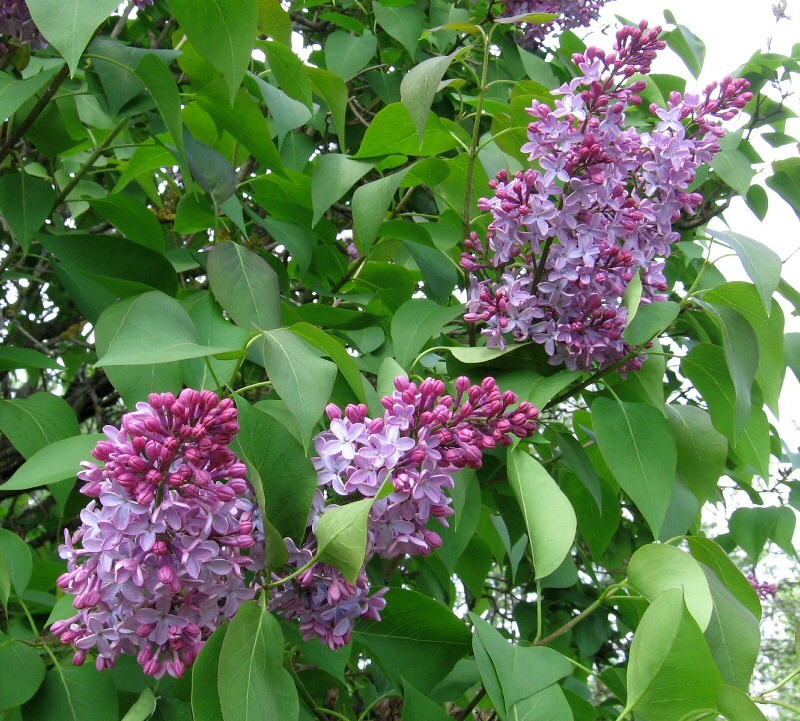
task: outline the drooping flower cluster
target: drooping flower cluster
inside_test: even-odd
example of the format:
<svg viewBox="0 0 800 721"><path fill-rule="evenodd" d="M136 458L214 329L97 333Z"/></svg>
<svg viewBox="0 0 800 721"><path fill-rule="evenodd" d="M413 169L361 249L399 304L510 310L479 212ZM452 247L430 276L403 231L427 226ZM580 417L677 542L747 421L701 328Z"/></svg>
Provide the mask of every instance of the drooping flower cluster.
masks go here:
<svg viewBox="0 0 800 721"><path fill-rule="evenodd" d="M402 376L395 379L396 392L381 399L385 411L382 418L369 418L366 405L349 405L344 412L334 404L326 408L331 429L316 436L315 447L319 455L314 461L321 487L345 498L375 498L388 481L393 487L392 493L373 502L368 529L367 559L374 555L389 558L405 555L427 555L442 544L441 536L427 526L434 517L447 527L447 518L454 513L446 490L454 487L454 474L465 467L480 468L483 451L512 443L512 436L527 437L534 433L538 411L531 403L518 403L514 392L501 392L493 378L487 378L479 385L472 385L466 376L456 379L456 397L447 394L444 382L429 377L418 386ZM290 617L299 617L306 638L319 637L333 649L348 642L353 625L360 616L376 619L383 605L382 591L367 599L370 588L364 571L355 585L348 584L336 569L316 563L304 575L273 597L272 606ZM300 568L311 559L316 543L314 532L319 515L325 512L326 497L319 493L310 517L311 533L300 551L290 544L293 563Z"/></svg>
<svg viewBox="0 0 800 721"><path fill-rule="evenodd" d="M644 21L637 27L624 26L618 33L613 54L593 47L572 58L583 75L560 87L553 107L535 100L528 112L535 119L528 127L528 142L521 149L539 166L512 176L504 170L493 183L494 197L481 199L479 207L492 215L486 243L474 233L468 238L461 265L473 274L467 307L466 321L483 323L489 346L504 347L509 339L542 343L552 363L580 369L605 368L622 360L630 350L621 336L628 323L623 294L636 274L643 285L642 304L664 299L667 286L663 272L666 258L680 235L671 228L682 212L692 214L704 198L697 192L688 192L700 164L709 163L720 149L721 121L731 119L752 98L747 81L728 78L708 86L702 96L671 93L667 108L649 107L659 120L652 133L626 126L626 109L642 104L643 80L629 81L634 74L647 74L658 51L665 46L658 27L649 29ZM627 370L640 367L639 360L628 363Z"/></svg>
<svg viewBox="0 0 800 721"><path fill-rule="evenodd" d="M120 430L110 425L103 429L109 440L99 442L92 455L105 466L87 462L78 477L84 482L81 492L93 499L81 513L82 526L72 535L67 532L59 554L68 561L68 571L59 578L58 585L73 596L78 615L52 625L51 632L76 648L74 663L83 664L89 651L95 650L98 670L113 667L121 654L136 655L145 672L158 678L168 674L179 678L198 655L207 637L255 593L245 582L245 571L258 570L263 562L263 527L246 477L246 467L228 447L239 430L236 408L230 399L220 400L214 392L185 389L178 398L171 394L151 394L149 402L137 404L137 411L123 415Z"/></svg>
<svg viewBox="0 0 800 721"><path fill-rule="evenodd" d="M753 587L761 600L765 600L774 598L779 590L777 585L769 582L759 582L755 575L751 574L747 574L747 579Z"/></svg>
<svg viewBox="0 0 800 721"><path fill-rule="evenodd" d="M606 0L503 0L504 9L503 16L512 17L525 14L545 13L558 15L552 22L539 25L527 24L524 30L524 34L517 40L521 46L530 49L534 49L541 46L547 35L555 30L561 32L580 27L588 27L598 16Z"/></svg>

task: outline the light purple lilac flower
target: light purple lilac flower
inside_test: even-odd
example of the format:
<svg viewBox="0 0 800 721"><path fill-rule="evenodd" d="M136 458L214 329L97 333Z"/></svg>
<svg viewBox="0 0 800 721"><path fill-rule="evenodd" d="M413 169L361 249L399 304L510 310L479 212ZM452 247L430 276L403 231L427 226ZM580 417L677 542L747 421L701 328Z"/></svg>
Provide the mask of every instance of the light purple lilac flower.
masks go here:
<svg viewBox="0 0 800 721"><path fill-rule="evenodd" d="M759 582L755 575L751 574L747 574L747 579L754 588L760 599L765 600L774 598L779 590L777 585L769 582Z"/></svg>
<svg viewBox="0 0 800 721"><path fill-rule="evenodd" d="M521 46L532 50L542 45L547 35L556 30L561 32L579 27L588 27L598 16L606 0L503 0L504 11L502 16L509 17L526 14L541 13L556 14L557 16L552 22L539 25L527 24L524 29L524 34L517 40Z"/></svg>
<svg viewBox="0 0 800 721"><path fill-rule="evenodd" d="M689 189L701 164L710 162L720 149L721 121L731 119L752 98L747 81L729 78L708 86L702 96L671 93L667 108L649 107L659 121L651 134L626 125L626 109L641 104L644 80L630 81L631 76L648 74L657 52L665 46L658 27L649 30L644 21L637 27L626 26L618 32L613 54L593 47L572 57L582 75L557 89L553 107L535 100L528 112L535 119L528 127L529 142L521 147L538 166L512 176L503 170L491 184L495 196L480 200L479 207L493 215L486 241L471 233L461 265L472 273L465 321L482 324L488 347L504 347L509 340L541 343L553 363L583 369L606 368L623 360L630 350L622 335L627 325L627 312L622 296L636 274L643 284L642 304L666 299L664 263L679 235L671 226L682 213L692 214L704 198ZM622 371L640 368L641 357L624 364Z"/></svg>
<svg viewBox="0 0 800 721"><path fill-rule="evenodd" d="M393 491L373 504L368 529L367 560L376 555L387 559L404 555L427 555L442 544L441 536L427 527L432 518L447 526L446 518L454 514L447 490L454 487L456 472L465 467L480 468L483 451L511 443L511 436L528 437L535 432L538 410L526 401L511 409L518 399L514 392L501 392L493 378L487 378L479 385L472 385L466 376L456 379L456 396L447 395L444 382L429 377L418 386L402 376L395 379L395 393L382 399L384 417L371 419L366 405L349 405L344 411L332 404L327 407L330 429L317 435L314 443L319 456L313 459L318 475L320 488L344 499L375 498L386 483L391 483ZM334 649L347 643L358 617L379 619L385 588L369 597L370 585L363 569L355 584L349 584L337 569L317 562L295 579L287 581L272 596L270 608L281 612L288 618L299 618L305 639L317 637ZM299 550L290 539L286 539L292 565L299 570L312 559L316 543L314 534L319 516L333 506L321 489L317 493L309 520L310 534Z"/></svg>
<svg viewBox="0 0 800 721"><path fill-rule="evenodd" d="M237 410L230 399L220 400L214 392L186 389L177 398L171 394L151 394L148 403L138 403L136 411L123 416L120 429L108 425L104 430L109 440L100 442L92 453L104 466L86 462L79 477L84 483L81 492L93 499L81 513L82 526L73 534L65 530L65 542L58 551L68 563L68 572L59 577L58 586L75 597L76 616L53 624L51 630L62 642L76 647L74 663L83 665L89 651L95 650L98 671L113 667L121 654L136 655L145 672L158 678L168 674L180 678L198 655L207 637L255 593L245 582L245 572L259 570L263 564L263 525L246 477L246 467L228 447L238 431Z"/></svg>

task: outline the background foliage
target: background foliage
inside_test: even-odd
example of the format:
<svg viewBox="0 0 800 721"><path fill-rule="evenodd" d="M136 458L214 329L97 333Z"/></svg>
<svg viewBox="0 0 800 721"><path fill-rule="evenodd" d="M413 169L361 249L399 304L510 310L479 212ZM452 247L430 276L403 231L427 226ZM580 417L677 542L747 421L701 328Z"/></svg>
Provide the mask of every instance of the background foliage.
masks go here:
<svg viewBox="0 0 800 721"><path fill-rule="evenodd" d="M463 320L466 278L458 263L469 231L484 234L490 219L477 205L497 171L526 168L527 107L576 75L570 54L585 50L579 35L567 30L531 52L517 46L517 24L499 21L494 5L428 0L281 3L276 0L160 0L140 11L97 0L27 0L46 43L22 44L8 37L0 75L3 312L0 419L0 598L5 616L0 639L0 717L11 720L249 719L273 718L593 720L760 719L764 713L799 714L787 689L797 667L791 648L770 645L770 660L784 674L754 688L750 683L761 645L759 596L731 558L749 573L771 543L790 558L799 496L789 450L772 423L787 366L800 373L800 335L784 333L785 311L800 314L800 298L768 244L732 232L708 234L704 226L740 194L759 219L768 210L765 189L751 181L763 161L751 143L759 135L775 147L790 144L783 93L800 57L758 52L738 69L756 95L710 167L701 169L694 185L706 201L674 226L682 234L665 268L672 303L642 306L627 341L648 358L639 372L567 370L549 365L542 347L527 343L491 351ZM190 674L154 682L128 657L109 672L71 665L71 654L46 630L53 621L73 615L72 598L56 589L62 528L75 528L84 499L75 490L75 472L107 426L152 392L178 392L183 386L236 395L242 429L238 444L269 523L300 542L316 480L309 461L326 404L366 403L376 414L396 375L481 378L490 375L542 410L539 434L513 448L491 451L478 472L461 472L453 496L456 513L436 554L368 565L372 585L390 587L381 621L360 621L351 644L334 652L269 614L263 601L244 604L228 628L212 636ZM667 14L663 37L686 64L687 77L652 75L646 99L664 106L671 91L690 89L703 64L703 41ZM800 159L775 161L765 182L800 214ZM723 499L723 487L739 489L749 502L730 511L723 533L705 533L701 510ZM707 258L720 246L739 256L749 281L728 282ZM656 120L644 111L631 113L631 124L645 132ZM303 60L293 51L293 35L302 37ZM348 565L348 545L333 556Z"/></svg>

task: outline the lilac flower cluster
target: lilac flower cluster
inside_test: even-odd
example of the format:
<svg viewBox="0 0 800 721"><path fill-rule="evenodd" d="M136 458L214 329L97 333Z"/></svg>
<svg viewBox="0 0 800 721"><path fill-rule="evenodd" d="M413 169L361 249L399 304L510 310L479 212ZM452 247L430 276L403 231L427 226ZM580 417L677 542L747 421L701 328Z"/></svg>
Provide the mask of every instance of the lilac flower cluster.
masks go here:
<svg viewBox="0 0 800 721"><path fill-rule="evenodd" d="M552 22L539 25L527 24L524 30L524 34L517 40L522 47L532 50L542 45L547 35L556 30L561 32L579 27L588 27L598 16L606 0L503 0L504 10L503 14L506 18L526 14L543 13L554 14L558 16Z"/></svg>
<svg viewBox="0 0 800 721"><path fill-rule="evenodd" d="M466 376L456 379L456 397L447 394L444 382L429 377L418 386L404 377L395 378L395 393L382 399L384 417L371 419L366 405L349 405L344 411L332 404L326 409L331 429L316 436L315 446L319 456L314 459L320 486L344 498L375 498L388 481L395 488L388 496L375 500L369 520L367 559L374 555L389 558L405 555L427 555L442 544L441 537L426 526L433 517L447 527L446 519L454 513L446 489L454 488L454 474L465 467L480 468L483 451L512 443L512 436L529 437L535 432L538 410L527 401L512 409L518 397L510 391L502 392L493 378L487 378L479 385L472 385ZM279 609L288 617L299 617L305 638L318 637L334 649L346 643L358 617L378 618L383 605L382 591L368 598L370 587L364 570L355 585L348 584L336 569L317 563L272 598L272 609ZM301 550L290 544L293 565L299 569L311 559L316 543L314 535L317 519L326 510L326 497L319 492L310 516L311 533Z"/></svg>
<svg viewBox="0 0 800 721"><path fill-rule="evenodd" d="M760 599L765 600L774 598L779 590L777 585L769 582L759 582L754 574L748 574L747 579L755 590Z"/></svg>
<svg viewBox="0 0 800 721"><path fill-rule="evenodd" d="M159 678L166 674L180 678L198 655L207 637L255 593L245 582L244 572L258 570L263 563L263 526L246 476L246 467L228 447L239 430L236 408L230 399L220 400L214 392L186 389L176 398L173 394L151 395L148 403L137 404L137 411L123 415L120 430L110 425L103 429L109 439L100 442L92 453L104 466L86 462L79 477L84 483L81 492L93 499L81 513L82 526L72 535L65 531L65 543L58 550L68 563L68 571L59 578L58 585L73 596L77 615L53 624L51 630L62 642L76 647L74 663L83 664L89 651L95 649L97 670L113 667L121 654L136 655L146 674Z"/></svg>
<svg viewBox="0 0 800 721"><path fill-rule="evenodd" d="M628 319L622 296L637 273L643 285L642 304L666 299L665 261L679 235L671 226L682 213L692 214L704 198L689 189L701 164L709 163L720 149L721 121L731 119L752 98L747 81L728 78L708 86L702 95L671 93L667 107L650 106L658 121L653 133L626 126L626 108L641 105L645 80L629 81L636 74L647 75L657 52L665 46L658 27L650 29L644 21L637 27L626 26L618 32L613 54L594 47L572 57L582 75L557 89L554 107L535 100L528 112L535 119L528 127L528 142L521 149L539 166L512 176L503 170L492 183L494 197L481 199L479 207L493 215L485 242L474 233L467 239L461 266L473 273L465 320L483 324L488 346L504 347L509 339L542 343L552 363L583 369L606 368L623 360L630 350L622 337ZM640 368L641 359L630 361L622 370Z"/></svg>

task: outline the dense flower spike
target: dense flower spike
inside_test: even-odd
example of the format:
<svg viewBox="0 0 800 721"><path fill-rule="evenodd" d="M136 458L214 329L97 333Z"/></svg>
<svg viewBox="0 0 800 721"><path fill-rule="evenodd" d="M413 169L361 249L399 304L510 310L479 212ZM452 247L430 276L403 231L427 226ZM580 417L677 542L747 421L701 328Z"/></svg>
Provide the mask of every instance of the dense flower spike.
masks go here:
<svg viewBox="0 0 800 721"><path fill-rule="evenodd" d="M59 554L68 561L68 571L58 581L60 587L75 596L76 616L53 624L51 631L63 641L76 647L75 664L83 664L88 651L96 649L98 670L113 667L121 654L136 655L146 673L159 678L165 674L180 677L197 656L207 638L224 620L232 617L241 603L255 595L245 582L244 572L258 569L262 563L263 529L243 465L228 447L238 431L237 410L230 399L221 400L213 392L186 389L176 398L173 394L151 395L148 403L137 404L137 411L123 416L120 430L108 425L104 430L109 440L100 442L92 454L106 465L87 464L78 477L85 482L80 491L93 499L81 513L82 526L72 535L67 532Z"/></svg>
<svg viewBox="0 0 800 721"><path fill-rule="evenodd" d="M454 474L465 467L480 468L483 451L512 443L511 436L528 437L535 432L538 409L526 402L511 410L518 400L513 392L501 392L493 378L487 378L479 385L472 385L466 376L456 379L456 396L447 395L444 382L429 377L418 386L404 377L395 378L396 392L381 399L385 411L382 418L370 419L366 405L349 405L344 411L331 403L326 409L331 429L317 435L315 445L319 456L314 459L321 488L332 490L337 496L375 498L386 482L393 484L394 492L375 501L370 516L367 560L374 555L389 558L404 555L427 555L442 544L441 536L426 527L433 517L446 526L446 518L454 513L445 490L454 487ZM355 585L348 583L337 569L318 562L274 593L270 607L300 621L305 638L317 637L334 649L347 643L356 620L360 617L379 619L385 588L369 597L370 585L363 570ZM316 543L314 535L317 519L326 509L327 498L319 490L308 522L312 532L300 550L287 538L291 562L298 570L311 560Z"/></svg>
<svg viewBox="0 0 800 721"><path fill-rule="evenodd" d="M659 121L651 134L626 126L626 109L641 104L646 81L630 82L631 76L647 74L658 51L665 46L658 27L650 29L644 21L637 27L626 26L618 32L613 54L593 47L572 57L582 75L559 88L553 107L535 100L528 112L534 119L528 130L529 141L521 148L539 167L511 176L503 170L492 183L495 195L481 200L479 207L493 215L486 243L474 233L467 240L462 266L473 273L465 320L483 324L489 346L504 347L509 339L542 343L552 363L583 369L605 368L622 361L629 351L622 334L628 322L622 295L637 274L643 286L642 304L662 300L667 287L663 271L673 243L680 238L671 226L683 212L692 214L704 198L689 189L701 164L710 162L720 149L717 141L724 133L720 121L731 119L752 98L747 81L728 78L708 86L702 96L671 93L667 108L650 106ZM640 368L641 359L630 361L622 370Z"/></svg>
<svg viewBox="0 0 800 721"><path fill-rule="evenodd" d="M551 22L540 25L527 24L524 33L519 40L519 44L528 49L534 49L542 44L545 38L550 32L557 30L561 32L579 27L588 27L598 16L600 11L605 4L606 0L503 0L504 9L503 16L512 17L525 14L545 13L558 15L556 19Z"/></svg>

